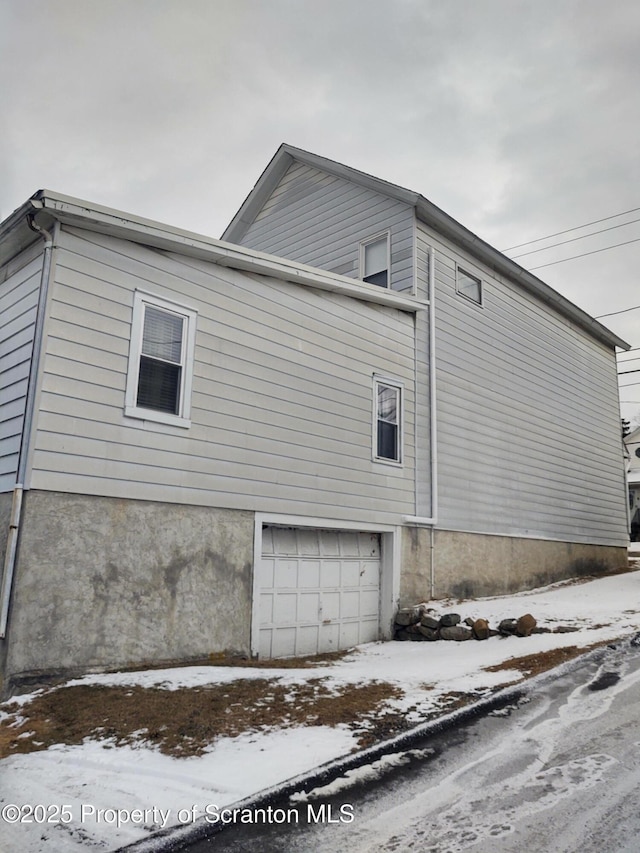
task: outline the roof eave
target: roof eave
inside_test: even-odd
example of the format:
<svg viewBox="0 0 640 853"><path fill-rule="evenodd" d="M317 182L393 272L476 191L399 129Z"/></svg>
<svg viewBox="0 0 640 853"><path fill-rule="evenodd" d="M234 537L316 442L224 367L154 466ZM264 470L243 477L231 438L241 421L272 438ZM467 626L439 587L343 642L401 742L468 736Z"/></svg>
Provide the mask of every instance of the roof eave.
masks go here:
<svg viewBox="0 0 640 853"><path fill-rule="evenodd" d="M285 259L150 220L46 190L42 190L35 194L20 211L26 224L26 213L35 210L64 224L107 234L163 250L185 254L224 266L340 294L363 301L414 313L425 309L426 303L367 283Z"/></svg>

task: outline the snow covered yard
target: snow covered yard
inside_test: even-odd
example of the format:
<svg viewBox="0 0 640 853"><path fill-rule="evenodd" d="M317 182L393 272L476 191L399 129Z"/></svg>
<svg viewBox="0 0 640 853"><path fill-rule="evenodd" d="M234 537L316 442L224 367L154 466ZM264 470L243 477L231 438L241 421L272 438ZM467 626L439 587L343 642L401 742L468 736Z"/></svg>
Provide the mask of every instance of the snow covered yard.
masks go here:
<svg viewBox="0 0 640 853"><path fill-rule="evenodd" d="M513 596L434 604L439 613L455 611L464 617L485 618L495 627L502 619L531 613L548 633L465 642L377 643L362 646L338 659L303 667L198 666L88 676L8 701L0 709L0 850L53 853L91 849L114 850L164 827L194 822L211 805L222 807L500 688L595 645L640 631L640 571L592 580L561 584ZM560 626L579 630L554 634Z"/></svg>

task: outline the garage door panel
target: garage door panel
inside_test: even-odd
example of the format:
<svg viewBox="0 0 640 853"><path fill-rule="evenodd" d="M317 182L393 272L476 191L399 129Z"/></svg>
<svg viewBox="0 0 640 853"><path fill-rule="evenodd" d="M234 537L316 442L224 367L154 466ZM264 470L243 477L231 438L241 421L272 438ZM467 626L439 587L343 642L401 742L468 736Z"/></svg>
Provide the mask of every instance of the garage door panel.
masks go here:
<svg viewBox="0 0 640 853"><path fill-rule="evenodd" d="M360 624L360 637L359 642L362 643L374 642L378 639L379 625L378 619L376 616L375 620L368 621L362 621Z"/></svg>
<svg viewBox="0 0 640 853"><path fill-rule="evenodd" d="M274 553L281 555L295 555L299 554L297 540L297 530L286 528L271 528L273 532L273 539Z"/></svg>
<svg viewBox="0 0 640 853"><path fill-rule="evenodd" d="M274 585L275 561L268 558L263 558L260 569L261 573L261 587L272 589Z"/></svg>
<svg viewBox="0 0 640 853"><path fill-rule="evenodd" d="M321 564L321 587L325 589L328 588L339 588L341 585L341 567L339 562L326 561Z"/></svg>
<svg viewBox="0 0 640 853"><path fill-rule="evenodd" d="M295 624L297 613L297 606L298 596L296 592L286 593L280 592L274 596L273 609L273 622L279 625L284 624Z"/></svg>
<svg viewBox="0 0 640 853"><path fill-rule="evenodd" d="M322 596L322 620L330 620L339 619L341 615L340 604L340 598L341 596L339 591L331 592L327 592L323 591Z"/></svg>
<svg viewBox="0 0 640 853"><path fill-rule="evenodd" d="M319 639L320 625L312 626L301 626L298 631L297 644L295 654L300 655L307 655L316 654L319 643Z"/></svg>
<svg viewBox="0 0 640 853"><path fill-rule="evenodd" d="M323 557L336 557L340 556L340 533L337 531L320 531L319 542L320 540L320 552Z"/></svg>
<svg viewBox="0 0 640 853"><path fill-rule="evenodd" d="M261 617L263 622L270 623L274 622L273 613L273 594L263 593L259 597L259 602Z"/></svg>
<svg viewBox="0 0 640 853"><path fill-rule="evenodd" d="M360 587L374 586L377 588L379 584L379 565L377 562L367 561L363 561L360 565Z"/></svg>
<svg viewBox="0 0 640 853"><path fill-rule="evenodd" d="M298 584L298 561L284 559L276 562L275 569L274 587L278 589L295 589Z"/></svg>
<svg viewBox="0 0 640 853"><path fill-rule="evenodd" d="M328 625L323 624L320 631L319 652L322 653L339 650L340 646L340 627L338 623L333 623Z"/></svg>
<svg viewBox="0 0 640 853"><path fill-rule="evenodd" d="M341 583L342 587L358 587L360 583L360 574L361 568L360 561L343 561L341 565Z"/></svg>
<svg viewBox="0 0 640 853"><path fill-rule="evenodd" d="M296 654L295 648L296 634L297 632L295 627L283 628L274 629L273 634L271 647L272 651L272 657L290 657Z"/></svg>
<svg viewBox="0 0 640 853"><path fill-rule="evenodd" d="M320 572L321 564L319 560L314 561L308 560L301 560L299 566L298 585L302 588L318 588L320 585Z"/></svg>
<svg viewBox="0 0 640 853"><path fill-rule="evenodd" d="M298 553L304 556L320 556L320 549L318 531L311 529L299 529L297 532Z"/></svg>
<svg viewBox="0 0 640 853"><path fill-rule="evenodd" d="M359 536L359 555L365 557L371 557L379 559L381 555L380 544L380 536L373 534L361 533Z"/></svg>
<svg viewBox="0 0 640 853"><path fill-rule="evenodd" d="M331 651L377 639L379 630L380 538L377 534L336 530L278 528L266 526L263 533L263 558L257 568L259 652L263 657L284 657Z"/></svg>
<svg viewBox="0 0 640 853"><path fill-rule="evenodd" d="M360 592L347 592L343 591L341 597L341 618L357 618L360 614Z"/></svg>
<svg viewBox="0 0 640 853"><path fill-rule="evenodd" d="M353 623L345 622L340 627L340 647L347 647L356 645L360 642L359 638L360 634L360 626L358 622L351 622Z"/></svg>
<svg viewBox="0 0 640 853"><path fill-rule="evenodd" d="M319 592L308 592L306 593L300 592L298 599L297 622L308 622L312 621L317 622L319 618L321 597Z"/></svg>
<svg viewBox="0 0 640 853"><path fill-rule="evenodd" d="M360 604L360 617L367 617L378 617L379 609L379 594L377 590L366 590L361 593Z"/></svg>

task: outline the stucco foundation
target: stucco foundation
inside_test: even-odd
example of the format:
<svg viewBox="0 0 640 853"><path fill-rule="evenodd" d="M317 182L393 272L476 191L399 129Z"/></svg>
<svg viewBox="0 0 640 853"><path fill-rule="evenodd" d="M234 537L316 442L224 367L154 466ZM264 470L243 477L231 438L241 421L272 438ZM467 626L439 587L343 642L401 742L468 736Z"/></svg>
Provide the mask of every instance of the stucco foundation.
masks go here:
<svg viewBox="0 0 640 853"><path fill-rule="evenodd" d="M506 594L568 578L623 569L628 566L627 547L605 546L436 530L433 536L433 592L431 588L431 551L430 530L426 528L405 528L403 532L402 572L400 590L400 607L433 598L453 597L462 598Z"/></svg>
<svg viewBox="0 0 640 853"><path fill-rule="evenodd" d="M41 674L63 673L117 666L194 659L220 652L248 653L250 644L253 544L253 513L246 512L46 492L30 491L25 496L5 653L4 690Z"/></svg>

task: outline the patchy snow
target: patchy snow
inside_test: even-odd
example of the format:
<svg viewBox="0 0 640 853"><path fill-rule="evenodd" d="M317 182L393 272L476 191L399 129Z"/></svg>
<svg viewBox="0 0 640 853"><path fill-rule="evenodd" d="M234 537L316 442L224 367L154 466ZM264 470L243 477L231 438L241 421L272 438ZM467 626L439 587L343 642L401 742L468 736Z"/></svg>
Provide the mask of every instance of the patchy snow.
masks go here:
<svg viewBox="0 0 640 853"><path fill-rule="evenodd" d="M354 734L343 727L316 726L247 734L221 739L201 757L171 758L146 745L116 747L109 741L86 740L81 746L58 745L41 752L13 756L0 762L0 849L30 853L65 853L95 848L108 851L141 838L162 827L192 822L209 805L226 806L350 752L355 744ZM532 613L541 627L573 626L576 632L536 634L528 638L494 638L481 642L371 643L329 666L296 670L198 666L149 671L93 675L67 682L73 684L161 686L165 689L228 683L236 679L275 678L287 686L318 678L335 688L375 680L401 685L406 696L388 703L386 708L402 709L415 724L439 708L447 693L480 691L523 678L516 668L487 673L484 668L514 658L574 645L581 647L636 633L640 625L640 571L581 583L560 584L517 595L456 602L437 602L436 611L487 618L493 627L502 619ZM32 822L14 822L14 806L43 806L35 812L20 812ZM18 700L23 708L31 697L22 695Z"/></svg>

